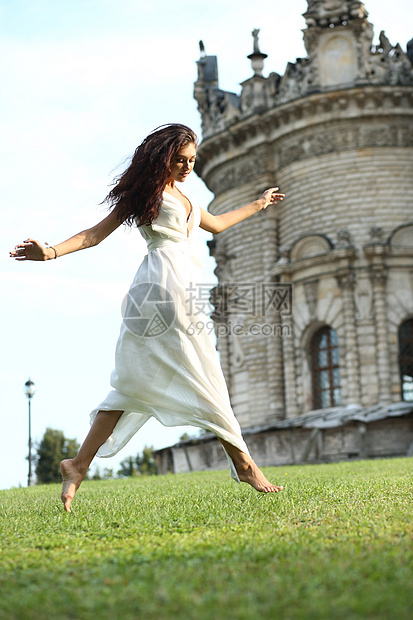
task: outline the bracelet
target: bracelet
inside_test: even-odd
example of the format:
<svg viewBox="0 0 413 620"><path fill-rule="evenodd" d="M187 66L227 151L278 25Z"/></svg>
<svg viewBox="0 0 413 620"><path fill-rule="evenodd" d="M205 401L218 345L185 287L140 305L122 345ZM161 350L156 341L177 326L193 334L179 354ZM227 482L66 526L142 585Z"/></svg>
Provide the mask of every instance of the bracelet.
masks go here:
<svg viewBox="0 0 413 620"><path fill-rule="evenodd" d="M54 246L50 246L49 245L45 246L48 248L46 249L53 249L55 256L52 258L56 259L58 255L57 256L57 252Z"/></svg>

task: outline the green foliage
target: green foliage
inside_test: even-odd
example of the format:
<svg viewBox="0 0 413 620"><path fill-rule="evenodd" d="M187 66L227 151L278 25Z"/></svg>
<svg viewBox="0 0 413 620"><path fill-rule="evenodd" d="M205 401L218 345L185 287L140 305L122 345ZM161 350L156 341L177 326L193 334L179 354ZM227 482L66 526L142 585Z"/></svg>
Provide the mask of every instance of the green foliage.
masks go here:
<svg viewBox="0 0 413 620"><path fill-rule="evenodd" d="M62 431L47 428L41 441L37 446L35 459L36 465L37 484L45 484L55 482L60 482L61 478L60 471L60 464L61 460L75 457L79 449L79 445L76 440L66 438Z"/></svg>
<svg viewBox="0 0 413 620"><path fill-rule="evenodd" d="M96 466L93 471L88 475L88 479L95 480L112 480L114 477L114 473L112 468L104 468L102 472L98 466Z"/></svg>
<svg viewBox="0 0 413 620"><path fill-rule="evenodd" d="M9 620L58 620L109 618L160 620L180 618L187 620L332 620L410 620L413 603L412 575L413 562L411 506L413 502L412 459L401 459L264 469L268 477L286 488L279 494L262 495L229 479L228 472L208 472L83 483L74 501L71 515L64 512L59 498L60 484L0 491L0 592L0 617Z"/></svg>
<svg viewBox="0 0 413 620"><path fill-rule="evenodd" d="M136 477L138 474L138 470L137 466L136 461L132 456L130 456L120 462L120 468L117 473L118 477L122 478L131 477Z"/></svg>
<svg viewBox="0 0 413 620"><path fill-rule="evenodd" d="M138 454L136 461L139 473L142 475L157 475L158 471L157 465L153 456L153 447L145 446L141 455Z"/></svg>
<svg viewBox="0 0 413 620"><path fill-rule="evenodd" d="M124 478L127 477L135 477L139 475L157 475L158 471L157 465L153 455L153 447L145 446L142 453L137 455L136 458L129 456L120 463L120 468L118 471L118 477Z"/></svg>

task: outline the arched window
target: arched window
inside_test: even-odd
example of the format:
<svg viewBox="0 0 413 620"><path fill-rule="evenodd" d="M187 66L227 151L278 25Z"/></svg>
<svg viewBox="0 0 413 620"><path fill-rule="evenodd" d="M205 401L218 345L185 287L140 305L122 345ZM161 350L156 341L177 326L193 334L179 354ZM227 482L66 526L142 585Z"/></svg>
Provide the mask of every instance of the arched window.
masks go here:
<svg viewBox="0 0 413 620"><path fill-rule="evenodd" d="M402 324L399 329L399 365L401 381L401 392L402 400L406 401L413 402L413 319L409 319Z"/></svg>
<svg viewBox="0 0 413 620"><path fill-rule="evenodd" d="M317 409L325 408L342 405L340 378L338 340L335 330L326 326L317 331L314 335L311 341L310 347L313 390L313 407Z"/></svg>

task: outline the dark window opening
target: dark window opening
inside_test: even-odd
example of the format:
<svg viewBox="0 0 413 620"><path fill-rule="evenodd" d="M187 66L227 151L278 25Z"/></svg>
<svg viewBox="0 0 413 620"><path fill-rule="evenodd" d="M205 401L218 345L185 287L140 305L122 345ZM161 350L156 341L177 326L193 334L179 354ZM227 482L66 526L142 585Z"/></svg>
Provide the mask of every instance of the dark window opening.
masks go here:
<svg viewBox="0 0 413 620"><path fill-rule="evenodd" d="M413 319L409 319L402 324L399 329L399 364L401 383L401 396L403 401L413 402Z"/></svg>
<svg viewBox="0 0 413 620"><path fill-rule="evenodd" d="M313 390L313 409L319 409L337 406L342 404L339 362L339 354L337 333L332 328L325 326L316 332L312 338L310 347Z"/></svg>

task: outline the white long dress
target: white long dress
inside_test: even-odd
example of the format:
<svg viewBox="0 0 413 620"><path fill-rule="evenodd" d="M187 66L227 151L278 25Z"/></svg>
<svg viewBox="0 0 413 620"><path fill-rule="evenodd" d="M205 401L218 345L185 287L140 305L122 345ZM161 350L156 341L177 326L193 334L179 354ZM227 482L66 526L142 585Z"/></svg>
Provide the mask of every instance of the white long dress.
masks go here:
<svg viewBox="0 0 413 620"><path fill-rule="evenodd" d="M165 426L191 425L208 430L249 455L248 449L242 437L240 427L232 410L224 377L209 329L200 329L201 321L206 323L208 319L194 303L194 289L199 282L199 266L192 252L193 235L200 223L200 209L194 204L189 227L185 208L177 198L165 192L160 213L154 224L138 228L148 244L148 252L138 270L130 288L123 311L123 319L116 348L115 365L110 382L113 389L91 414L91 424L99 410L119 410L123 412L111 436L99 449L98 456L109 457L117 453L152 416ZM230 464L232 477L239 481L232 459L226 454Z"/></svg>

